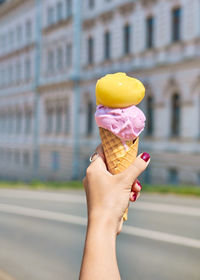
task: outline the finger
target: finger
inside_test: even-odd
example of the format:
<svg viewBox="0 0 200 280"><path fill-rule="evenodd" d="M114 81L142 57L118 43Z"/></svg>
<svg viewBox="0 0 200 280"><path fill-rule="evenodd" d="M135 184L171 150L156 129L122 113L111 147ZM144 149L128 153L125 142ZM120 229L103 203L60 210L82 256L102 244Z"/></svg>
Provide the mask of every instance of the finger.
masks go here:
<svg viewBox="0 0 200 280"><path fill-rule="evenodd" d="M137 181L134 181L133 186L132 184L131 191L133 192L137 192L141 191L142 187L142 186L139 180L135 180Z"/></svg>
<svg viewBox="0 0 200 280"><path fill-rule="evenodd" d="M132 202L136 202L135 201L137 197L137 193L133 192L131 192L130 195L130 199L128 199Z"/></svg>
<svg viewBox="0 0 200 280"><path fill-rule="evenodd" d="M119 174L115 175L116 178L130 186L132 186L132 184L142 172L146 169L150 162L150 155L146 153L141 153L136 159L126 170Z"/></svg>
<svg viewBox="0 0 200 280"><path fill-rule="evenodd" d="M130 193L129 200L130 201L132 202L132 197L133 199L134 192L131 191Z"/></svg>
<svg viewBox="0 0 200 280"><path fill-rule="evenodd" d="M140 196L140 192L131 192L130 195L130 199L128 199L132 202L135 202Z"/></svg>

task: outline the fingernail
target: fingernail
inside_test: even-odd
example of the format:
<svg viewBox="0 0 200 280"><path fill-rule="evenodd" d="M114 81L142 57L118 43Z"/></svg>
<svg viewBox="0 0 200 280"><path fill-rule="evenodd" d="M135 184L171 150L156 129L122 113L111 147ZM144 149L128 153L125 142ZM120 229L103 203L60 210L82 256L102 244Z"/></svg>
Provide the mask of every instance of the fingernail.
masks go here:
<svg viewBox="0 0 200 280"><path fill-rule="evenodd" d="M136 201L137 195L137 194L136 192L133 196L133 201Z"/></svg>
<svg viewBox="0 0 200 280"><path fill-rule="evenodd" d="M136 198L135 197L136 195L133 191L131 194L130 201L133 202L134 202Z"/></svg>
<svg viewBox="0 0 200 280"><path fill-rule="evenodd" d="M149 162L147 161L150 159L150 155L148 153L144 152L141 156L141 157L145 162Z"/></svg>
<svg viewBox="0 0 200 280"><path fill-rule="evenodd" d="M142 186L139 180L137 180L137 184L142 190Z"/></svg>

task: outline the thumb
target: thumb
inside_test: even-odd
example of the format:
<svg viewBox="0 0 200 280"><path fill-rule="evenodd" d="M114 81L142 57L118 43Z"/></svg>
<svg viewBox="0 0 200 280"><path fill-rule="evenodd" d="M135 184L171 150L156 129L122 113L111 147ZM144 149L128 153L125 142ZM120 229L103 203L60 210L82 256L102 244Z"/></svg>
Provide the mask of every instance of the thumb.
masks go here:
<svg viewBox="0 0 200 280"><path fill-rule="evenodd" d="M132 184L145 169L146 169L150 162L150 155L147 153L141 153L136 159L126 170L121 173L115 176L119 177L119 180L123 180L128 185L132 186Z"/></svg>

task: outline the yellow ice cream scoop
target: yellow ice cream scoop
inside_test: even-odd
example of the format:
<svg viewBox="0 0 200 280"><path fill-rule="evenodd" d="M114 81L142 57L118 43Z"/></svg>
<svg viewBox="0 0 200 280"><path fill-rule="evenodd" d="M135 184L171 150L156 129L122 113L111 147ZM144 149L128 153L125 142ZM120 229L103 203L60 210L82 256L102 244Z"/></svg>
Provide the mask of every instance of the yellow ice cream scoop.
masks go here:
<svg viewBox="0 0 200 280"><path fill-rule="evenodd" d="M109 74L99 79L96 85L96 101L97 105L102 105L113 108L120 108L127 107L132 105L136 105L140 103L144 97L145 93L145 89L142 83L137 79L128 76L124 73L120 73L110 74Z"/></svg>

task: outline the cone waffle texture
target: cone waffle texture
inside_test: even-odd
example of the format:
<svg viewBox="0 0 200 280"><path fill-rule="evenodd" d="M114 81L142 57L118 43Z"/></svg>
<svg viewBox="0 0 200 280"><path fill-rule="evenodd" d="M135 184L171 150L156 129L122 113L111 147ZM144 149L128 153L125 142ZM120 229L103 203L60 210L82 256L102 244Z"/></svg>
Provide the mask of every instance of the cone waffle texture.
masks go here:
<svg viewBox="0 0 200 280"><path fill-rule="evenodd" d="M118 137L109 131L103 128L99 128L100 135L106 159L108 169L112 174L116 174L120 173L129 167L132 162L134 161L137 156L139 140L139 138L137 138L135 142L129 141L126 142L126 146L124 145ZM124 220L128 220L127 219L128 208L123 216Z"/></svg>

